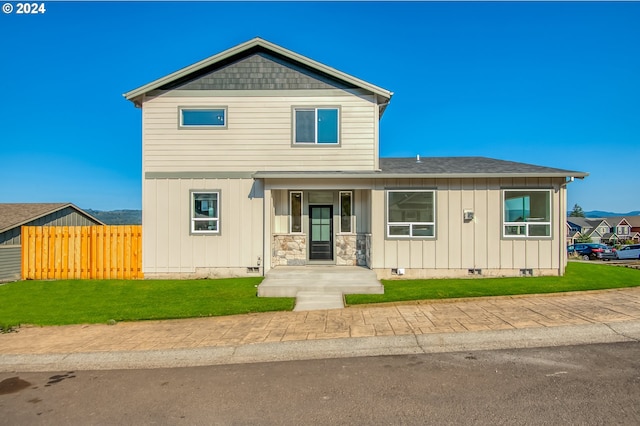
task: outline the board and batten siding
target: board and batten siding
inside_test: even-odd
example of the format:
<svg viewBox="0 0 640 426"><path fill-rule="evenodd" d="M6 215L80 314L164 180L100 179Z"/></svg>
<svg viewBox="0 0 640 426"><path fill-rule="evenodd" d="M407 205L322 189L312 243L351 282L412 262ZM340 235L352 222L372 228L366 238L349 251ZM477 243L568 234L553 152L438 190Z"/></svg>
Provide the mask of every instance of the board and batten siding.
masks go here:
<svg viewBox="0 0 640 426"><path fill-rule="evenodd" d="M263 256L263 192L259 182L255 182L251 179L203 179L178 178L174 179L145 179L144 183L143 222L144 226L143 239L143 271L146 278L179 277L205 277L247 275L247 267L258 267L258 258ZM216 190L220 192L219 218L220 235L194 235L190 233L191 215L191 190Z"/></svg>
<svg viewBox="0 0 640 426"><path fill-rule="evenodd" d="M380 277L390 277L392 268L404 268L408 277L441 277L466 275L468 269L483 269L483 275L518 275L520 269L533 269L537 275L563 275L566 259L564 255L566 196L563 180L545 178L497 179L390 179L377 181L372 194L372 267ZM436 238L420 240L386 239L386 190L394 188L436 189ZM552 238L510 239L502 237L502 188L532 189L536 188L551 189ZM463 220L463 209L474 210L475 219L467 222Z"/></svg>
<svg viewBox="0 0 640 426"><path fill-rule="evenodd" d="M0 245L0 282L13 281L19 280L21 277L21 245Z"/></svg>
<svg viewBox="0 0 640 426"><path fill-rule="evenodd" d="M307 171L318 170L374 170L377 166L377 137L378 107L370 95L356 94L342 90L318 91L312 96L307 90L297 94L291 90L280 94L276 91L268 91L269 96L239 96L232 91L224 96L201 96L180 97L169 93L145 100L143 110L143 163L145 172L234 172L271 170ZM312 107L335 106L340 108L340 146L322 145L292 146L293 106L307 106ZM195 107L227 107L227 129L179 129L179 107Z"/></svg>

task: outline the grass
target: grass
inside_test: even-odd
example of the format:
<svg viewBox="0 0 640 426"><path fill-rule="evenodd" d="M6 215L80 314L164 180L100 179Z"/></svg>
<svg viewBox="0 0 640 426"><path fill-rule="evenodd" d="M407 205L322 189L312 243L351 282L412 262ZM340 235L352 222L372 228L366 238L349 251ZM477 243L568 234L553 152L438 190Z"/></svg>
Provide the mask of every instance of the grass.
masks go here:
<svg viewBox="0 0 640 426"><path fill-rule="evenodd" d="M126 321L204 317L271 311L292 310L294 303L294 298L257 298L256 286L262 281L261 277L207 280L70 280L48 281L21 281L0 286L0 330L6 331L18 325L30 324L37 325L55 325L93 323L106 323L111 320Z"/></svg>
<svg viewBox="0 0 640 426"><path fill-rule="evenodd" d="M294 303L294 298L256 298L256 287L263 279L259 277L210 280L71 280L49 281L21 281L0 286L0 332L9 332L15 326L28 324L39 325L55 325L93 323L108 323L112 321L129 321L202 317L240 314L258 312L292 310ZM640 270L589 263L576 263L570 262L564 277L405 280L384 280L385 295L347 295L347 304L374 303L434 299L545 293L590 290L640 286Z"/></svg>
<svg viewBox="0 0 640 426"><path fill-rule="evenodd" d="M508 295L532 294L607 289L640 286L640 270L592 263L569 262L564 277L525 277L503 278L461 279L397 280L383 280L385 295L349 295L345 297L348 305L417 300L457 298Z"/></svg>

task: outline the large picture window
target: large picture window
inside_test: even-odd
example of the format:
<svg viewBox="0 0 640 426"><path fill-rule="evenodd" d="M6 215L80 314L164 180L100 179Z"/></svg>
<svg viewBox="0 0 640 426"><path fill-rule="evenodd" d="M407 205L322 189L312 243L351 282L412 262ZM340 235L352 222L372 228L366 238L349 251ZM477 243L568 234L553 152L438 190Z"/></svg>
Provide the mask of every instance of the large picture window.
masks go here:
<svg viewBox="0 0 640 426"><path fill-rule="evenodd" d="M391 190L387 192L387 236L395 238L426 238L435 237L435 191L417 190L410 191L402 190Z"/></svg>
<svg viewBox="0 0 640 426"><path fill-rule="evenodd" d="M195 234L217 234L220 232L219 203L219 192L191 192L191 232Z"/></svg>
<svg viewBox="0 0 640 426"><path fill-rule="evenodd" d="M504 190L503 195L503 232L505 237L551 237L551 190Z"/></svg>
<svg viewBox="0 0 640 426"><path fill-rule="evenodd" d="M294 108L294 144L339 144L339 108Z"/></svg>

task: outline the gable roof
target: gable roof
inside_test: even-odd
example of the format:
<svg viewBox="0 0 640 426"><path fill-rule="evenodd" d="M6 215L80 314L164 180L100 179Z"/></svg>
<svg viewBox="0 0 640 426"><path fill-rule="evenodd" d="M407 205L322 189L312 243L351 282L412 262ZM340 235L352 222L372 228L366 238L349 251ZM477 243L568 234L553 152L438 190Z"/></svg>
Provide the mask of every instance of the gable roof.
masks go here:
<svg viewBox="0 0 640 426"><path fill-rule="evenodd" d="M608 223L615 224L617 227L622 221L626 221L629 226L634 227L640 227L640 215L638 216L617 216L605 217L601 219L607 220Z"/></svg>
<svg viewBox="0 0 640 426"><path fill-rule="evenodd" d="M567 222L574 224L579 227L583 229L594 229L600 226L603 222L610 228L609 222L603 219L599 218L591 218L575 217L567 216Z"/></svg>
<svg viewBox="0 0 640 426"><path fill-rule="evenodd" d="M317 73L373 93L378 97L378 103L387 103L394 93L369 83L350 75L260 38L257 37L238 45L160 78L138 88L123 94L126 99L131 101L137 106L141 105L142 98L145 94L180 81L186 82L192 79L212 71L218 67L224 66L240 59L259 52L267 53L294 63L299 66Z"/></svg>
<svg viewBox="0 0 640 426"><path fill-rule="evenodd" d="M105 225L104 223L70 203L5 203L0 205L0 233L4 232L8 230L25 224L47 215L69 207L77 211L78 213L87 217L99 224Z"/></svg>
<svg viewBox="0 0 640 426"><path fill-rule="evenodd" d="M506 177L525 177L529 176L542 177L570 177L585 178L589 173L546 167L483 157L421 157L418 163L416 158L379 158L380 170L376 171L342 171L324 172L320 171L308 172L275 172L265 171L254 173L253 178L289 178L293 177L306 178L329 178L333 177L340 178L483 178Z"/></svg>

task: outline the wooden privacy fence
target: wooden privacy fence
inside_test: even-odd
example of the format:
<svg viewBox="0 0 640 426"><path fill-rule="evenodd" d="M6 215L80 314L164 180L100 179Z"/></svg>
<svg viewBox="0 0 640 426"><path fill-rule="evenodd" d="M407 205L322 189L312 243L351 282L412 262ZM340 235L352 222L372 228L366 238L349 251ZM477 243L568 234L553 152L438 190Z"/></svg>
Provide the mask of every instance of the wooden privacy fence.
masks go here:
<svg viewBox="0 0 640 426"><path fill-rule="evenodd" d="M116 225L112 226L22 226L22 279L130 279L143 278L142 267L142 227L138 225Z"/></svg>

